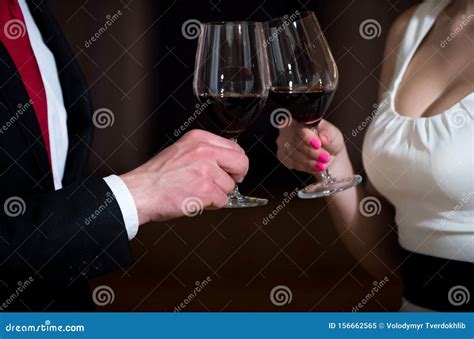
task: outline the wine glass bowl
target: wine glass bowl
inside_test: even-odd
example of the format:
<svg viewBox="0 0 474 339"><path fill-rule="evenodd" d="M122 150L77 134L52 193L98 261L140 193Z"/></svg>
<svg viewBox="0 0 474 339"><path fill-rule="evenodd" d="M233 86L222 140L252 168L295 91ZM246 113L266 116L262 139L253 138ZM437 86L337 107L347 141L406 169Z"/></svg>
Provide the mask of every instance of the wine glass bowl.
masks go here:
<svg viewBox="0 0 474 339"><path fill-rule="evenodd" d="M201 103L207 103L204 113L215 126L217 131L223 136L237 142L238 136L251 125L262 110L268 97L269 89L269 73L262 24L258 22L218 22L203 24L197 47L193 88L194 94ZM235 189L228 194L228 202L225 207L232 208L251 207L264 205L268 203L267 199L248 197L241 195L236 184Z"/></svg>
<svg viewBox="0 0 474 339"><path fill-rule="evenodd" d="M271 85L269 100L274 106L287 110L290 114L292 119L305 124L316 132L319 123L325 115L332 100L338 84L338 70L335 62L315 14L311 12L304 12L292 16L293 20L289 21L288 16L271 20L264 24L264 30L269 61L269 68ZM319 181L298 191L298 197L305 199L323 197L339 192L359 184L363 180L358 174L348 178L338 179L332 178L327 169L325 172L319 173Z"/></svg>

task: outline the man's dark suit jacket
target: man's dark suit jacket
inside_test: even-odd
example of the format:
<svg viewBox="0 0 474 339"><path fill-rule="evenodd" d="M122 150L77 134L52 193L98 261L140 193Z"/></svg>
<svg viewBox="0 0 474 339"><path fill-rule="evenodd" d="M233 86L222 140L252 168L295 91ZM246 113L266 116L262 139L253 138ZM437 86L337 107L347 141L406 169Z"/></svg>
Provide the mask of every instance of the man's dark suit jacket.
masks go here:
<svg viewBox="0 0 474 339"><path fill-rule="evenodd" d="M55 191L49 162L33 107L28 105L29 97L15 66L4 45L0 42L0 310L66 311L93 310L93 303L86 279L129 265L132 259L122 215L118 205L107 185L101 178L87 177L83 175L85 165L88 158L93 129L90 94L74 56L58 26L49 12L43 0L27 0L29 8L46 44L54 55L62 88L67 115L69 145L62 190ZM29 284L18 292L18 286L28 280ZM13 201L19 201L16 210Z"/></svg>

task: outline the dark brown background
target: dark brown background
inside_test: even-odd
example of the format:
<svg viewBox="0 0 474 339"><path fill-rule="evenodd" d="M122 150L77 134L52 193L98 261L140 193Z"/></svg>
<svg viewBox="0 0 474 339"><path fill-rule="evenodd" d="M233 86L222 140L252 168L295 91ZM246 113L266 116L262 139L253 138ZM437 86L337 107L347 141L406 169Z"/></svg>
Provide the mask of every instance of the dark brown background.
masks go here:
<svg viewBox="0 0 474 339"><path fill-rule="evenodd" d="M50 0L50 5L76 54L92 90L95 108L111 108L115 117L114 125L105 129L97 129L89 171L99 176L125 172L145 161L156 152L174 141L173 131L193 113L195 103L191 88L196 40L185 39L181 33L181 26L188 18L203 21L228 20L265 20L298 10L315 10L330 44L340 72L340 86L327 118L343 130L356 170L361 171L360 149L363 136L351 137L351 131L369 115L375 102L384 43L392 20L415 1L401 0L316 0L260 1L240 0L158 1L144 0L72 1ZM326 211L324 200L301 201L296 198L266 226L261 220L282 201L284 194L302 186L309 177L285 169L276 161L274 140L277 131L269 125L269 111L263 113L255 126L240 139L251 160L251 169L241 191L267 197L271 203L264 208L207 212L201 216L145 225L131 244L136 260L133 266L92 281L92 287L104 284L113 288L115 295L113 303L97 310L142 311L173 311L195 287L195 282L205 280L208 276L213 280L184 310L192 311L349 311L373 288L373 280L348 253L339 240ZM401 296L401 285L397 275L389 275L390 282L364 307L363 311L394 311L398 309ZM291 289L293 298L290 304L279 308L271 303L269 293L277 285L286 285ZM106 15L122 10L123 15L91 46L86 49L84 42L106 22ZM370 40L363 39L359 33L359 26L365 19L376 19L382 27L380 36Z"/></svg>

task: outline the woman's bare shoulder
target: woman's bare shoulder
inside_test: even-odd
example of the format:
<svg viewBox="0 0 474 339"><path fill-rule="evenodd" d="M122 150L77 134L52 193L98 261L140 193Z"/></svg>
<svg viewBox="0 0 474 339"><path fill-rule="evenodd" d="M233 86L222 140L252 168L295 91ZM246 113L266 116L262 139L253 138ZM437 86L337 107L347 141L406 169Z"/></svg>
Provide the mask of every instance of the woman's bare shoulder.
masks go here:
<svg viewBox="0 0 474 339"><path fill-rule="evenodd" d="M418 5L416 5L409 8L397 17L391 26L386 40L384 56L380 81L381 83L379 91L380 96L388 87L394 75L398 52L408 25Z"/></svg>
<svg viewBox="0 0 474 339"><path fill-rule="evenodd" d="M414 13L418 6L419 5L415 5L410 7L399 15L395 20L391 26L388 37L387 43L394 42L400 42L402 39L406 29Z"/></svg>

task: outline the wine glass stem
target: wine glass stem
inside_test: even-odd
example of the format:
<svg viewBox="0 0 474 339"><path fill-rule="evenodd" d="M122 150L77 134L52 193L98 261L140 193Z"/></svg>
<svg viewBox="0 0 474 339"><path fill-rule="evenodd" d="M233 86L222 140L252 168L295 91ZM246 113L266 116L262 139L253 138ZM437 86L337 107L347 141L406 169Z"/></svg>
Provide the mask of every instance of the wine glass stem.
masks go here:
<svg viewBox="0 0 474 339"><path fill-rule="evenodd" d="M230 191L227 195L229 199L239 199L241 196L237 183L236 182L235 186L232 191ZM233 141L233 142L237 143L237 138L230 137L229 140Z"/></svg>
<svg viewBox="0 0 474 339"><path fill-rule="evenodd" d="M318 174L319 178L319 180L323 185L327 185L331 184L335 181L334 179L329 172L329 171L327 168L325 171Z"/></svg>
<svg viewBox="0 0 474 339"><path fill-rule="evenodd" d="M320 182L324 185L328 185L334 183L335 179L332 177L328 169L327 168L324 172L318 173L319 181ZM318 136L322 144L321 138L319 136L319 134L317 128L319 124L319 121L315 123L311 128Z"/></svg>
<svg viewBox="0 0 474 339"><path fill-rule="evenodd" d="M237 183L231 192L227 193L228 198L233 199L237 199L242 196L241 195L239 191L239 189Z"/></svg>

